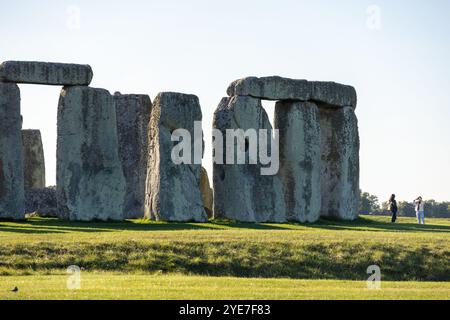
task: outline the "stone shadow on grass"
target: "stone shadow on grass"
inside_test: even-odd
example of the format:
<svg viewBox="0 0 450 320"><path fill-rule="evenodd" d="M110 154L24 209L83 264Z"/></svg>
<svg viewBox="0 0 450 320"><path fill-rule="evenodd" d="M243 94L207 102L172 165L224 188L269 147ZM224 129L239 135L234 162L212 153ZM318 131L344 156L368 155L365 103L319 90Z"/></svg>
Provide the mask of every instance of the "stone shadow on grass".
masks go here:
<svg viewBox="0 0 450 320"><path fill-rule="evenodd" d="M56 233L83 232L89 233L100 232L129 231L170 231L193 230L202 230L215 229L215 228L192 223L138 223L130 221L118 222L78 222L58 219L56 218L33 218L27 220L15 222L7 224L0 222L0 231L35 234Z"/></svg>
<svg viewBox="0 0 450 320"><path fill-rule="evenodd" d="M213 225L221 228L216 228L219 229L239 229L262 230L293 230L290 228L285 227L289 224L285 224L265 223L250 223L240 222L228 220L213 220L209 222Z"/></svg>
<svg viewBox="0 0 450 320"><path fill-rule="evenodd" d="M10 221L6 224L0 221L0 231L13 232L29 234L63 233L76 232L84 232L88 233L99 232L130 231L177 231L200 230L246 229L253 230L291 230L282 225L265 224L255 223L243 223L232 221L212 221L208 223L192 223L188 222L184 223L178 222L152 222L145 220L128 220L121 222L103 222L99 221L89 222L80 222L63 220L56 218L30 218L22 221Z"/></svg>
<svg viewBox="0 0 450 320"><path fill-rule="evenodd" d="M42 234L80 232L90 233L99 232L130 231L177 231L200 230L237 230L241 229L254 230L287 230L294 231L296 226L301 227L303 231L309 228L327 230L365 232L422 232L445 233L450 232L450 226L440 225L419 225L411 223L405 223L393 224L386 222L375 221L362 217L354 221L346 221L328 220L322 219L316 223L310 224L301 224L297 223L283 224L257 223L243 223L234 221L220 220L214 220L208 223L179 223L151 222L144 220L129 220L122 222L78 222L63 220L55 218L31 218L23 221L7 222L4 220L0 220L0 232L7 232L29 234Z"/></svg>

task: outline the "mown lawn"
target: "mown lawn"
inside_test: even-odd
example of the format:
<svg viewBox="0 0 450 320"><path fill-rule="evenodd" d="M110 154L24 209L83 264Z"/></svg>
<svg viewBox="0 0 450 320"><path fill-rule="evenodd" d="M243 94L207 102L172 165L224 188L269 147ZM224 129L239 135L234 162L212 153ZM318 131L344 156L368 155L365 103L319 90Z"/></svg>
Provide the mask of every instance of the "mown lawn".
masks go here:
<svg viewBox="0 0 450 320"><path fill-rule="evenodd" d="M261 300L305 300L355 299L372 300L377 299L400 300L404 299L437 300L450 300L450 283L426 282L381 282L381 289L368 289L365 282L361 281L270 279L186 276L180 275L118 275L106 273L100 274L81 273L81 288L77 290L68 290L66 282L68 277L63 275L41 276L20 276L2 277L0 284L0 300L5 299L49 299L53 300L74 299L107 299L172 300L226 300L230 299ZM15 287L19 288L18 292L9 291Z"/></svg>
<svg viewBox="0 0 450 320"><path fill-rule="evenodd" d="M246 224L221 221L200 224L188 223L160 223L138 220L121 223L75 223L54 219L34 218L21 222L0 222L0 296L18 283L24 288L17 293L8 293L4 298L149 298L155 299L168 298L225 298L229 299L248 298L383 298L449 298L450 268L450 219L428 219L428 225L418 226L413 218L400 218L400 224L391 224L388 217L365 217L353 222L321 221L315 224ZM65 286L66 270L69 265L77 265L82 269L83 289L74 293L58 287ZM375 292L364 289L369 265L378 265L381 269L383 289Z"/></svg>

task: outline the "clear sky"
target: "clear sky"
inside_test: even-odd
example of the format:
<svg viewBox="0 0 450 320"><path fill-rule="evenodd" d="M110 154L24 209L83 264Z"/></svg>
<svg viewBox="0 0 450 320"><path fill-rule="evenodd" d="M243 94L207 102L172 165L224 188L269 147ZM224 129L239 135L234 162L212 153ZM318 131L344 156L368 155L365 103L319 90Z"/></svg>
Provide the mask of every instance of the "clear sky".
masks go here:
<svg viewBox="0 0 450 320"><path fill-rule="evenodd" d="M438 200L450 200L450 19L450 1L402 1L331 0L327 1L270 0L108 1L12 1L0 0L0 60L31 60L82 63L90 64L95 72L92 86L125 93L146 93L153 99L159 91L174 91L196 94L201 102L208 148L204 160L206 169L211 172L210 132L213 112L231 81L241 77L274 75L311 80L330 80L355 86L359 97L357 112L359 119L361 142L361 187L385 200L393 191L400 199L411 200L419 195ZM59 87L21 85L24 128L42 129L47 169L47 185L55 184L56 119ZM273 117L273 103L265 103L269 115Z"/></svg>

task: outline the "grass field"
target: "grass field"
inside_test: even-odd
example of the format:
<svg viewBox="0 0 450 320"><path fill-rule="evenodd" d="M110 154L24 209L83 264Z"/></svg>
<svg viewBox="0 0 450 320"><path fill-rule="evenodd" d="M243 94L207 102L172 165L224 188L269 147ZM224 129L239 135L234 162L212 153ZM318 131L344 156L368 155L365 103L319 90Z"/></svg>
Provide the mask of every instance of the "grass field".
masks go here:
<svg viewBox="0 0 450 320"><path fill-rule="evenodd" d="M450 219L428 219L428 225L418 226L413 218L401 218L399 224L390 224L388 217L366 217L353 222L321 221L315 224L246 224L218 221L200 224L180 223L173 224L134 220L123 223L74 223L53 219L33 218L23 222L0 222L0 299L71 299L119 298L156 299L353 299L450 299ZM72 291L66 289L66 268L71 265L81 266L82 290ZM380 265L382 276L382 290L366 290L367 268L371 265ZM13 293L7 290L19 286L19 292Z"/></svg>
<svg viewBox="0 0 450 320"><path fill-rule="evenodd" d="M0 283L0 299L127 299L144 299L148 300L175 299L197 300L202 299L216 299L220 300L233 299L259 300L276 299L290 300L303 299L321 300L326 299L433 299L450 299L450 283L426 282L383 282L380 290L371 290L367 289L366 283L361 281L327 280L268 279L188 276L178 275L118 275L107 273L105 274L82 274L81 281L81 288L77 290L68 290L66 284L67 276L21 276L3 277ZM20 290L16 293L8 291L17 286Z"/></svg>

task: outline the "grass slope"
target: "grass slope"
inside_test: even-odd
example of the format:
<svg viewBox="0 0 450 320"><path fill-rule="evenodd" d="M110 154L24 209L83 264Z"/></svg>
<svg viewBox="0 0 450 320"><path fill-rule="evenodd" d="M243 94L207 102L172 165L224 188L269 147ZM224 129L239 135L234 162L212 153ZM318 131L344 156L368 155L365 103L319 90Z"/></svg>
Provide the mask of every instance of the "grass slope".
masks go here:
<svg viewBox="0 0 450 320"><path fill-rule="evenodd" d="M0 222L0 275L18 276L25 275L63 275L68 265L78 265L87 273L111 272L131 275L172 274L231 277L354 280L364 281L367 277L366 268L374 264L381 266L383 280L398 281L449 281L450 241L450 221L446 219L429 219L426 226L416 225L414 219L401 218L399 224L390 224L388 217L364 217L352 222L321 221L311 225L289 224L244 224L227 222L170 224L145 221L130 221L123 223L75 223L52 219L33 218L23 222ZM3 277L1 281L14 278Z"/></svg>

